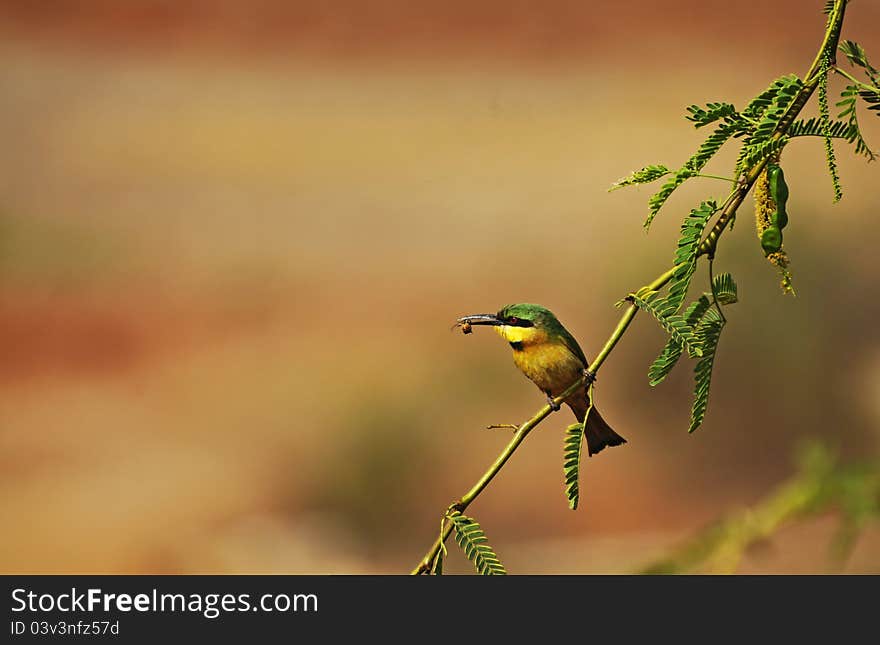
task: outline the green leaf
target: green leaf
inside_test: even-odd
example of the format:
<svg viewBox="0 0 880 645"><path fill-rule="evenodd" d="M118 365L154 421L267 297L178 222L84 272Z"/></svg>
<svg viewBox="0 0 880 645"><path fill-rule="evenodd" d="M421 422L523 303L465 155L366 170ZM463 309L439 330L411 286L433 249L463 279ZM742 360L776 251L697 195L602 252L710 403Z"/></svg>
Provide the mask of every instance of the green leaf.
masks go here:
<svg viewBox="0 0 880 645"><path fill-rule="evenodd" d="M778 96L782 92L784 88L796 87L802 84L799 78L795 75L787 75L774 80L766 90L753 99L741 113L743 117L756 123L761 120L768 110L779 102ZM786 95L790 94L791 90L789 89L785 90Z"/></svg>
<svg viewBox="0 0 880 645"><path fill-rule="evenodd" d="M773 138L794 99L803 87L803 83L795 74L777 78L767 90L753 100L743 112L743 116L752 122L752 126L744 142L736 163L737 175L742 174L771 154L781 149L787 142L787 137Z"/></svg>
<svg viewBox="0 0 880 645"><path fill-rule="evenodd" d="M683 346L674 339L670 338L658 357L654 361L649 369L649 385L655 386L662 382L675 366L683 351ZM693 328L702 317L711 305L710 299L703 295L685 309L684 317L688 325Z"/></svg>
<svg viewBox="0 0 880 645"><path fill-rule="evenodd" d="M876 156L862 135L858 119L857 102L859 95L859 86L853 84L846 87L841 93L841 101L837 102L836 107L843 108L838 115L838 119L847 118L846 124L850 127L846 135L838 138L844 138L849 142L855 144L855 152L865 156L870 161L874 161ZM841 121L834 121L829 133L834 137L838 129L837 125Z"/></svg>
<svg viewBox="0 0 880 645"><path fill-rule="evenodd" d="M786 146L791 138L786 135L778 138L769 139L753 146L744 146L742 151L740 171L744 171L754 166L765 159L780 152Z"/></svg>
<svg viewBox="0 0 880 645"><path fill-rule="evenodd" d="M696 105L692 105L687 108L688 115L685 118L695 123L695 129L712 123L720 119L737 114L736 108L730 103L712 102L707 104L705 109Z"/></svg>
<svg viewBox="0 0 880 645"><path fill-rule="evenodd" d="M705 201L696 209L692 209L681 225L680 234L674 259L675 272L673 276L666 302L675 312L679 310L688 290L691 278L696 267L697 255L703 232L709 220L718 210L717 204L713 201Z"/></svg>
<svg viewBox="0 0 880 645"><path fill-rule="evenodd" d="M719 337L725 322L716 309L710 308L698 325L694 333L695 338L702 351L702 355L694 369L695 381L694 402L692 407L691 420L688 432L693 433L703 422L708 404L712 373Z"/></svg>
<svg viewBox="0 0 880 645"><path fill-rule="evenodd" d="M490 545L479 523L474 519L454 510L449 512L448 519L453 522L456 542L469 560L473 563L477 572L482 575L506 575L506 570Z"/></svg>
<svg viewBox="0 0 880 645"><path fill-rule="evenodd" d="M821 137L825 136L821 120L815 117L805 120L797 120L793 122L789 129L787 134L792 138L797 137L814 136ZM852 125L846 121L834 120L830 122L830 132L832 137L852 141L855 136ZM839 115L839 119L847 116L848 112L846 110ZM838 106L843 105L847 101L841 101Z"/></svg>
<svg viewBox="0 0 880 645"><path fill-rule="evenodd" d="M631 296L634 303L640 308L650 313L657 320L660 325L673 339L691 352L696 356L702 356L702 350L696 342L693 331L684 316L675 313L674 309L655 291L644 287Z"/></svg>
<svg viewBox="0 0 880 645"><path fill-rule="evenodd" d="M581 455L581 448L583 441L585 427L593 408L592 389L588 390L589 405L583 423L575 423L567 427L564 443L564 459L563 470L566 488L566 494L570 509L574 510L578 507L579 495L579 471Z"/></svg>
<svg viewBox="0 0 880 645"><path fill-rule="evenodd" d="M627 176L620 179L609 188L609 192L628 186L653 182L657 179L670 173L670 169L663 165L650 165L634 172Z"/></svg>
<svg viewBox="0 0 880 645"><path fill-rule="evenodd" d="M857 42L849 40L844 40L839 44L839 49L849 60L851 64L862 68L874 84L880 84L879 76L880 78L880 71L873 67L868 60L865 49Z"/></svg>
<svg viewBox="0 0 880 645"><path fill-rule="evenodd" d="M712 286L714 295L720 305L729 305L738 302L737 286L730 273L722 273L714 277Z"/></svg>
<svg viewBox="0 0 880 645"><path fill-rule="evenodd" d="M685 167L698 173L719 150L727 140L743 130L743 122L738 120L726 120L722 124L717 127L713 132L701 145L693 156L685 163Z"/></svg>
<svg viewBox="0 0 880 645"><path fill-rule="evenodd" d="M880 117L880 91L861 89L859 95L863 101L868 104L868 110L871 111L877 112L877 116Z"/></svg>

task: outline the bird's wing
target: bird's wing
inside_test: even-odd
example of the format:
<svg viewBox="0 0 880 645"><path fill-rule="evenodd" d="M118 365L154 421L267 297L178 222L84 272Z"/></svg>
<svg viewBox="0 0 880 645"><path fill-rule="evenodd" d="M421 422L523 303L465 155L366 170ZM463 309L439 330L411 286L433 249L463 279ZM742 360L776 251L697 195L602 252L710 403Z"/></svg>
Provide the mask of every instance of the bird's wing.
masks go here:
<svg viewBox="0 0 880 645"><path fill-rule="evenodd" d="M569 351L581 360L585 368L589 367L589 363L578 343L570 333L563 329L561 336L562 341Z"/></svg>

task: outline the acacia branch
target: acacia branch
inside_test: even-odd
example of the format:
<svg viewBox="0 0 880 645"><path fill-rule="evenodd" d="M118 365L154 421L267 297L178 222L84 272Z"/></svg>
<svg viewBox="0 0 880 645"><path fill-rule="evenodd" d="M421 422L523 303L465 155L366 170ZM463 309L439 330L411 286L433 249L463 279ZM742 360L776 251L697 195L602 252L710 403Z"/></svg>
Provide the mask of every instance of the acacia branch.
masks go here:
<svg viewBox="0 0 880 645"><path fill-rule="evenodd" d="M817 55L805 77L804 85L794 98L771 138L777 140L784 136L821 81L823 57L830 55L832 64L839 41L847 0L835 0L828 22L824 39ZM482 492L495 477L532 430L554 411L548 403L526 421L519 426L508 444L475 485L464 495L448 507L447 513L452 510L463 512ZM754 166L738 183L725 202L713 227L703 240L697 250L697 258L706 254L710 260L714 257L718 241L769 161L765 158ZM634 303L630 302L615 329L589 368L592 373L596 373L627 330L639 309ZM419 564L411 573L416 575L430 572L435 561L453 529L452 522L444 522L441 533ZM587 378L585 374L553 400L557 408L569 396L587 384ZM671 280L678 267L676 266L663 273L646 287L652 291L658 291Z"/></svg>

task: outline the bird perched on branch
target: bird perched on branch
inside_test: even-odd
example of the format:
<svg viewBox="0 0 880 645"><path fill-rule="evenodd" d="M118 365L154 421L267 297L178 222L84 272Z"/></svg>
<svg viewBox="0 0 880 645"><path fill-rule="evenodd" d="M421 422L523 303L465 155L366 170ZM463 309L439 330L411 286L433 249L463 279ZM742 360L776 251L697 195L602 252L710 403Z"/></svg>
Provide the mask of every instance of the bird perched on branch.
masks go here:
<svg viewBox="0 0 880 645"><path fill-rule="evenodd" d="M560 407L552 400L585 374L589 384L595 376L589 371L589 363L577 342L551 311L537 304L521 303L505 306L495 314L478 314L458 318L457 325L469 334L473 325L490 325L511 345L515 365L547 396L548 402L555 411ZM607 446L617 446L627 441L611 429L594 406L591 410L586 389L576 391L563 401L571 408L579 422L583 422L589 409L589 417L584 431L590 456L599 452Z"/></svg>

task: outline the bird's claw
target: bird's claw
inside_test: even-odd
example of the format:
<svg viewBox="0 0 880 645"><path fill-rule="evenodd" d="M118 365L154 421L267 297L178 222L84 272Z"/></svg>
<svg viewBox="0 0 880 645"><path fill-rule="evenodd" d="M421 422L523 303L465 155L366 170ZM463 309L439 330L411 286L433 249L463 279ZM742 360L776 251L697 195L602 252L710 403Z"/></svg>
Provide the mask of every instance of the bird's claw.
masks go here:
<svg viewBox="0 0 880 645"><path fill-rule="evenodd" d="M560 404L556 402L552 396L547 392L547 400L548 404L552 411L556 412L560 410L561 408Z"/></svg>
<svg viewBox="0 0 880 645"><path fill-rule="evenodd" d="M590 370L585 368L583 371L583 375L585 378L586 384L589 385L595 383L597 377L596 373Z"/></svg>

